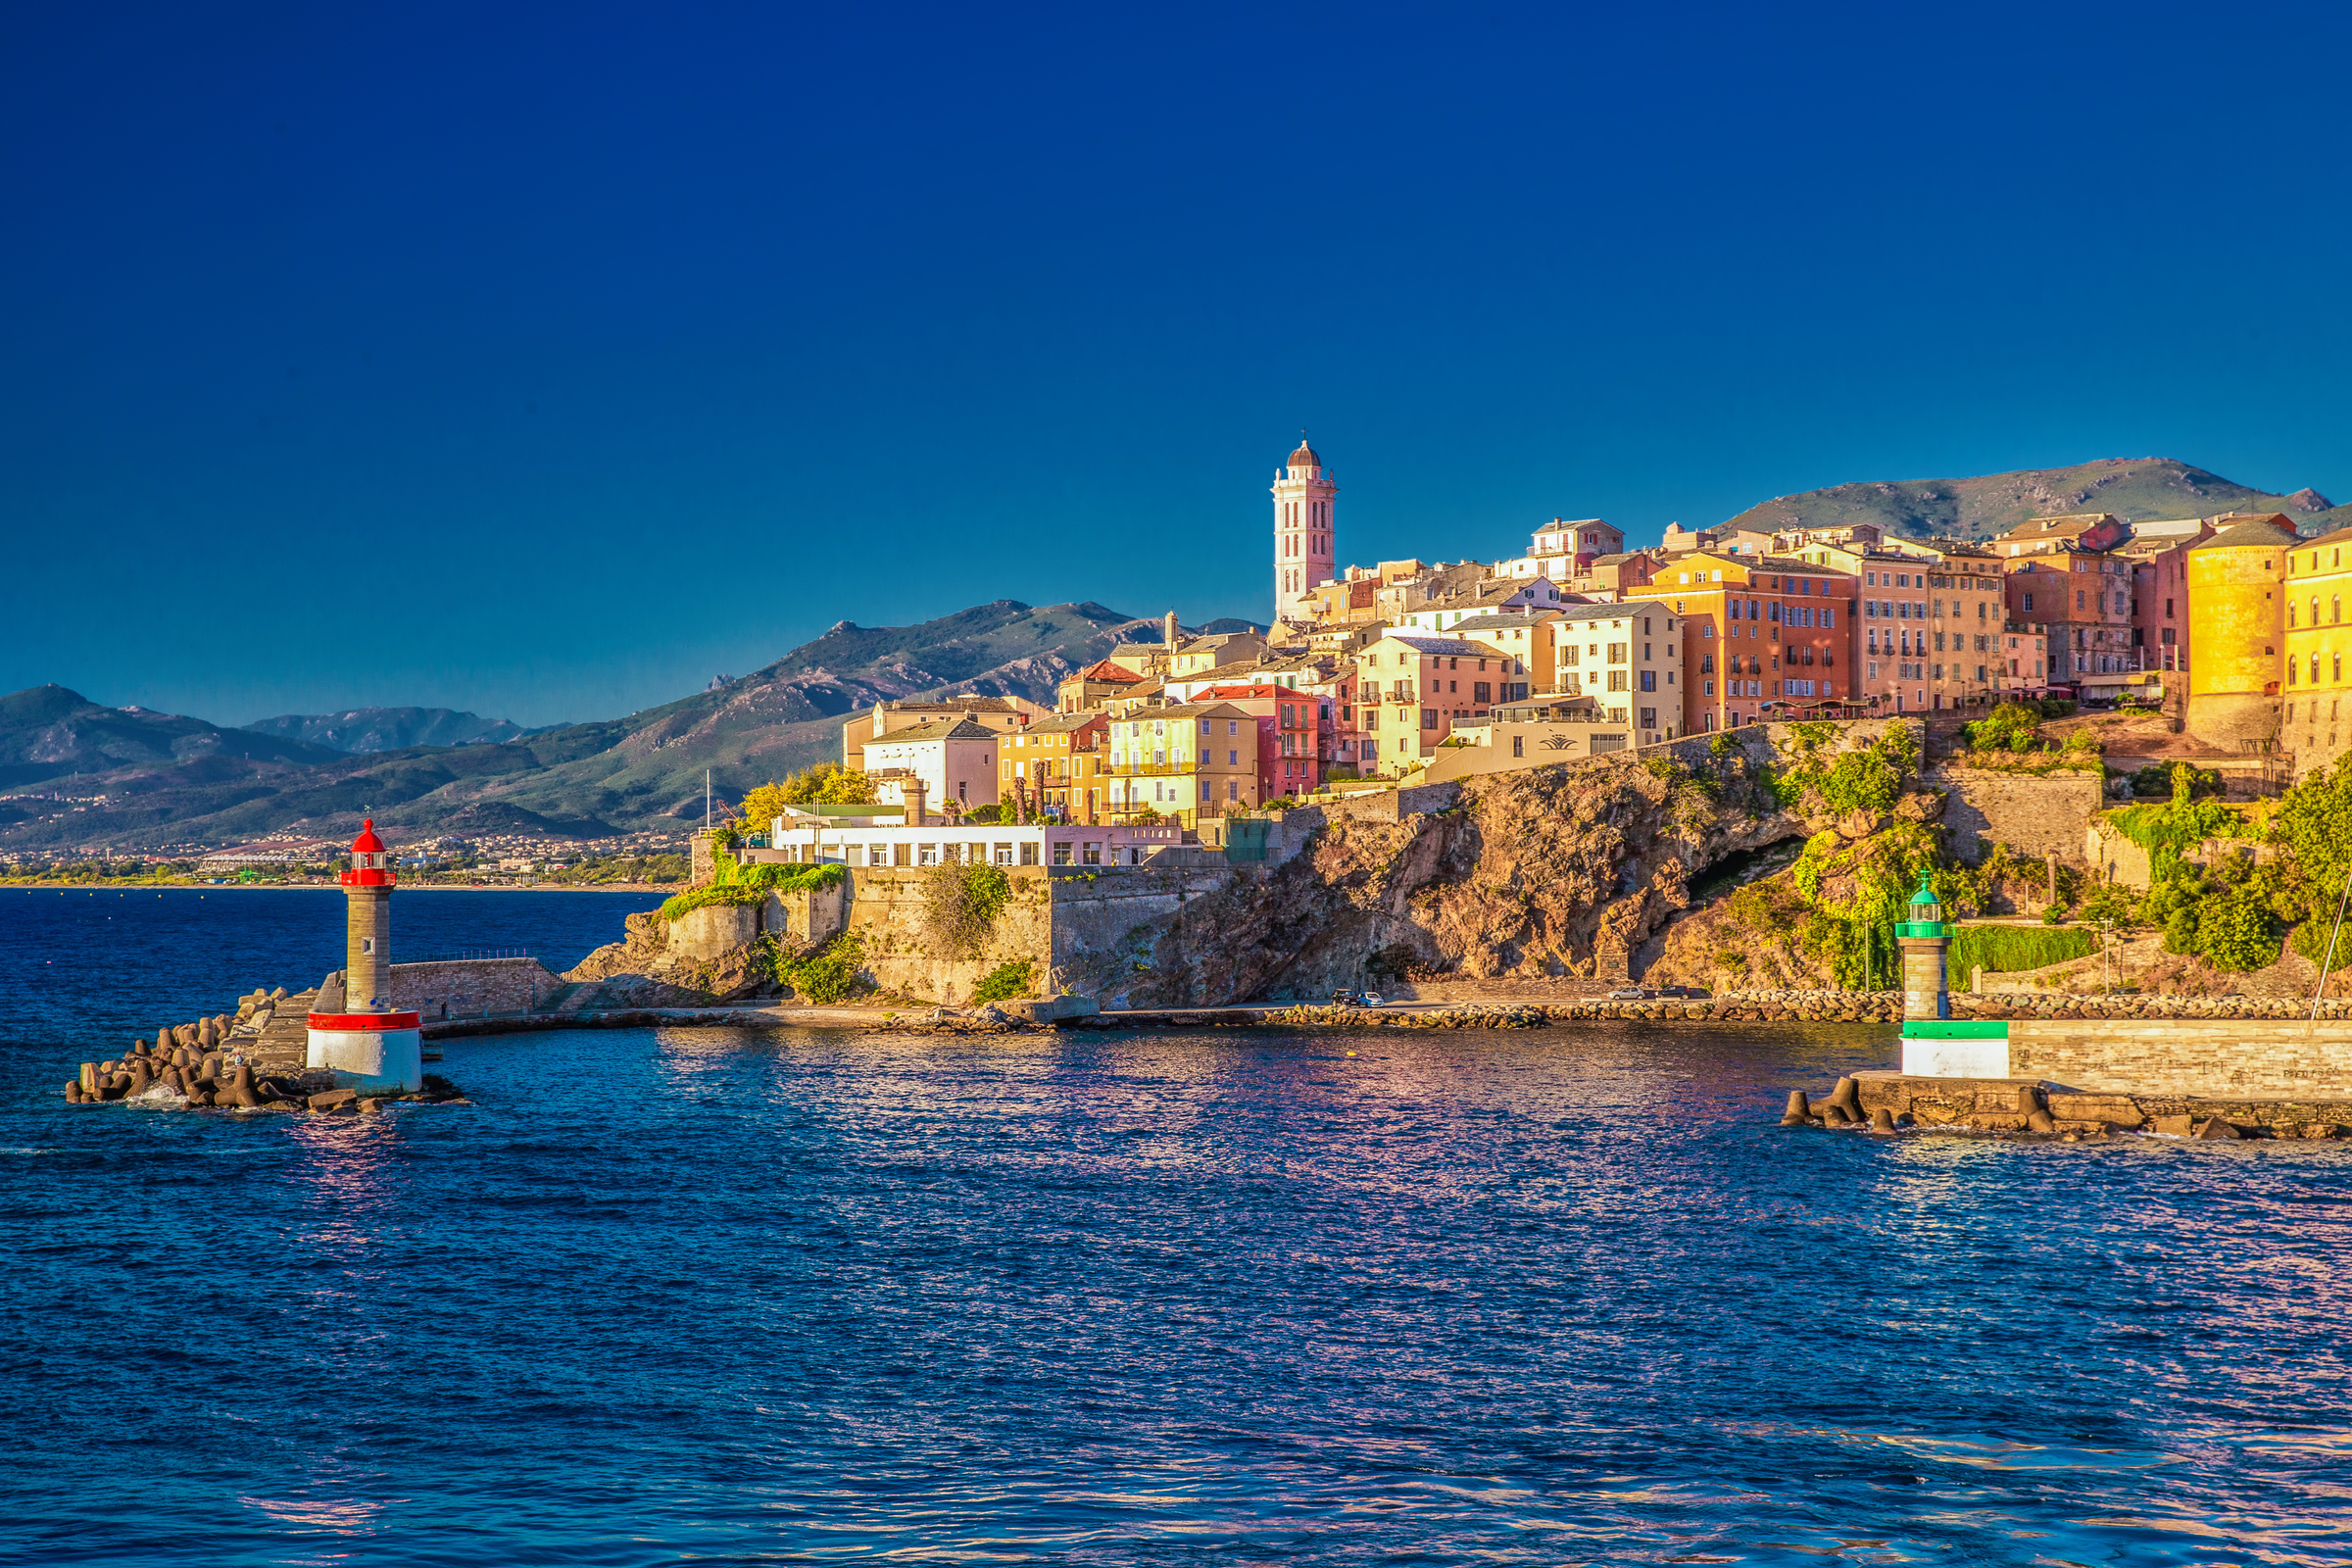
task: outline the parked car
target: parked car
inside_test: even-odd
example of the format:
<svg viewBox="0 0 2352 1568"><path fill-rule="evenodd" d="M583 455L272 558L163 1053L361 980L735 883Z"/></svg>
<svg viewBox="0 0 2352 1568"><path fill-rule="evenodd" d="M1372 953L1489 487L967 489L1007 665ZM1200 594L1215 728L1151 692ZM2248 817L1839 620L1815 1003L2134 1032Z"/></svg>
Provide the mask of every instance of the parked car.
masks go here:
<svg viewBox="0 0 2352 1568"><path fill-rule="evenodd" d="M1330 1004L1344 1006L1356 1006L1364 1004L1363 995L1350 989L1342 988L1333 992L1330 998Z"/></svg>
<svg viewBox="0 0 2352 1568"><path fill-rule="evenodd" d="M1376 1007L1382 1005L1383 1000L1379 994L1365 993L1362 997L1362 1005Z"/></svg>
<svg viewBox="0 0 2352 1568"><path fill-rule="evenodd" d="M1645 1000L1646 994L1643 990L1636 988L1627 988L1610 991L1607 995L1607 1000L1620 1001Z"/></svg>

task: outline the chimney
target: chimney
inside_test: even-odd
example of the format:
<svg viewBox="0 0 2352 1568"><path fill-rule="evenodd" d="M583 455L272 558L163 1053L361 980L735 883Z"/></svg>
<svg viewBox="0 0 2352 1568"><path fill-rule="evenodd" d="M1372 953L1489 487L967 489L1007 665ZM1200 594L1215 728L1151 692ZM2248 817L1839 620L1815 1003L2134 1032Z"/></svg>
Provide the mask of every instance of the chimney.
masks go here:
<svg viewBox="0 0 2352 1568"><path fill-rule="evenodd" d="M1179 625L1177 612L1171 609L1165 614L1163 624L1163 642L1168 653L1172 655L1177 645L1179 634Z"/></svg>

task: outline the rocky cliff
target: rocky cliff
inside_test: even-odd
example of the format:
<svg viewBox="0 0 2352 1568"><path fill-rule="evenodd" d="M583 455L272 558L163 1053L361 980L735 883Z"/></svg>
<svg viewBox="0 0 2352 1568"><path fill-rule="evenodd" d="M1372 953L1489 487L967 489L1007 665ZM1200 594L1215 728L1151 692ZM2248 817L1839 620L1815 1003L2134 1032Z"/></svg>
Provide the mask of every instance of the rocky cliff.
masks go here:
<svg viewBox="0 0 2352 1568"><path fill-rule="evenodd" d="M1886 782L1881 809L1844 808L1803 780L1826 775L1840 749L1862 758L1897 729L1916 756L1915 728L1896 723L1843 726L1777 726L1463 782L1425 810L1396 814L1394 796L1368 797L1361 808L1292 813L1283 826L1305 842L1281 864L1241 868L1224 886L1117 947L1064 965L1064 983L1085 994L1128 997L1136 1005L1177 1005L1321 994L1334 988L1494 980L1547 987L1566 982L1723 983L1719 972L1697 980L1668 932L1708 871L1779 844L1818 843L1825 834L1856 849L1848 874L1860 879L1882 854L1930 842L1939 798L1900 776ZM1751 984L1827 984L1826 963L1783 942L1784 958L1758 967ZM1829 905L1846 891L1834 880L1818 894Z"/></svg>

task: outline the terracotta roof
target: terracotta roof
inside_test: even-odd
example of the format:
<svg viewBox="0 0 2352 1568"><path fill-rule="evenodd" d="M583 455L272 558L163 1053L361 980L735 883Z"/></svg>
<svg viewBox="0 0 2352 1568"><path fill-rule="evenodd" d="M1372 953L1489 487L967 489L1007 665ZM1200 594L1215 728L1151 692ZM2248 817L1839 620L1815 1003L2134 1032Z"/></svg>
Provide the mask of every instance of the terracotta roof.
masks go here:
<svg viewBox="0 0 2352 1568"><path fill-rule="evenodd" d="M962 718L950 720L944 719L892 731L883 736L870 738L865 743L865 749L871 750L901 743L942 740L972 740L997 741L1003 738L999 732Z"/></svg>
<svg viewBox="0 0 2352 1568"><path fill-rule="evenodd" d="M1104 681L1118 683L1130 683L1143 681L1148 677L1105 659L1078 672L1073 678L1088 681Z"/></svg>

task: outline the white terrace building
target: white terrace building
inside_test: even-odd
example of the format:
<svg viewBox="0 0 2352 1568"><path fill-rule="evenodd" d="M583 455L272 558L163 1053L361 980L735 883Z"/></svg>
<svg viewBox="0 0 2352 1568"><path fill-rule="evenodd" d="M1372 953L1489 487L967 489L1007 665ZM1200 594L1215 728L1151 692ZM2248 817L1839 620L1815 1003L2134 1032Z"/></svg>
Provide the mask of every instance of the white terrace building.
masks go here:
<svg viewBox="0 0 2352 1568"><path fill-rule="evenodd" d="M885 815L818 820L802 811L775 818L766 849L747 852L752 860L786 863L838 863L851 867L922 867L948 863L1065 866L1140 865L1154 853L1181 844L1184 830L1176 826L1086 826L1071 824L997 824L909 827Z"/></svg>

